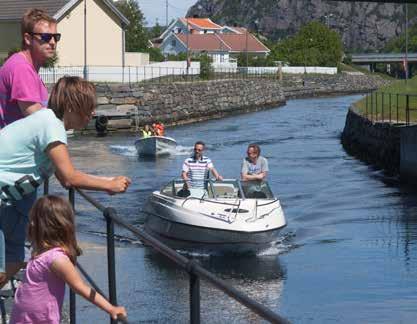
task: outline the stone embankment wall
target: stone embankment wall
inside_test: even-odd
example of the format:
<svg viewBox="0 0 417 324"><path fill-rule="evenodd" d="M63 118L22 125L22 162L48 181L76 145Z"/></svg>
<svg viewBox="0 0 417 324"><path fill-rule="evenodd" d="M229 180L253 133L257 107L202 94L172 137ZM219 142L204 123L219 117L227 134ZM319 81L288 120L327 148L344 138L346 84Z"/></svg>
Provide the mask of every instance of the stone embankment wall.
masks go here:
<svg viewBox="0 0 417 324"><path fill-rule="evenodd" d="M360 74L338 74L336 75L326 75L286 76L283 82L283 88L286 99L295 98L321 96L361 93L377 89L391 82L378 76L372 76Z"/></svg>
<svg viewBox="0 0 417 324"><path fill-rule="evenodd" d="M342 143L347 152L365 161L384 169L392 174L397 174L400 170L400 151L401 133L402 125L393 125L388 123L378 122L373 122L356 112L354 107L350 107L346 119L346 123L341 137Z"/></svg>
<svg viewBox="0 0 417 324"><path fill-rule="evenodd" d="M221 80L193 82L178 82L170 84L137 85L115 84L97 84L98 103L97 114L109 116L109 129L133 129L157 119L168 125L175 125L222 117L233 114L255 111L284 104L287 98L310 97L324 95L346 94L373 90L387 83L384 79L373 76L340 74L336 75L285 75L283 81L259 78L239 80ZM94 125L90 125L90 129L94 129Z"/></svg>
<svg viewBox="0 0 417 324"><path fill-rule="evenodd" d="M97 85L97 92L98 102L97 115L103 114L109 116L110 120L109 125L118 128L144 125L158 119L167 125L177 125L221 117L234 114L255 111L285 104L285 98L280 84L273 80L265 80L253 79L251 80L205 81L190 83L155 84L141 86L113 85ZM119 117L125 114L125 118Z"/></svg>

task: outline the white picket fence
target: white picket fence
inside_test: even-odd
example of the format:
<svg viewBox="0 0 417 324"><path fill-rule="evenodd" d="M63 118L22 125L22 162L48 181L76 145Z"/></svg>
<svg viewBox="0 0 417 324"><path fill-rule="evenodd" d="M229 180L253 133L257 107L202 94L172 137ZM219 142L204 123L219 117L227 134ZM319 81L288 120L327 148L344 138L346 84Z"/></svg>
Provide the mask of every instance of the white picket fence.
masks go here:
<svg viewBox="0 0 417 324"><path fill-rule="evenodd" d="M128 83L139 82L149 80L158 80L158 78L173 76L200 75L200 62L192 62L188 70L186 61L169 61L164 62L153 63L145 66L127 66L123 67L111 66L87 66L85 70L83 66L44 68L40 68L40 75L44 82L48 84L54 83L61 77L65 75L84 77L93 82L115 82ZM259 75L270 75L278 73L278 67L237 67L236 63L228 65L220 64L213 64L213 71L216 73L227 73L231 78L235 74L236 78L240 78L242 74ZM337 67L291 67L285 66L281 68L283 73L296 74L310 73L321 74L337 74Z"/></svg>
<svg viewBox="0 0 417 324"><path fill-rule="evenodd" d="M160 62L151 64L144 66L127 66L123 67L111 66L87 66L85 70L83 66L60 67L46 68L41 68L39 73L43 81L48 84L54 83L61 77L66 75L83 77L94 82L119 82L124 83L137 82L169 76L187 75L198 75L200 72L200 62L192 62L188 70L185 61L176 61L174 62Z"/></svg>
<svg viewBox="0 0 417 324"><path fill-rule="evenodd" d="M337 74L337 67L314 67L306 66L308 67L298 66L285 66L281 68L283 73L294 74L305 74L303 73L312 74ZM248 67L248 74L274 74L278 73L278 67ZM241 68L244 69L246 68Z"/></svg>

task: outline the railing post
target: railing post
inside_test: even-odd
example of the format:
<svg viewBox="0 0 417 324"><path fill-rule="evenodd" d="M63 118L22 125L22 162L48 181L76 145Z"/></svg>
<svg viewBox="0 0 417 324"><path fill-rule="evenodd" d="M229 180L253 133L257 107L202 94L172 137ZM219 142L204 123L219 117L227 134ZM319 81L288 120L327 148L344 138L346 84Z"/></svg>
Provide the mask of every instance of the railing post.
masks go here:
<svg viewBox="0 0 417 324"><path fill-rule="evenodd" d="M372 91L371 96L371 122L373 119L373 97L374 93Z"/></svg>
<svg viewBox="0 0 417 324"><path fill-rule="evenodd" d="M195 324L199 324L200 322L200 284L199 277L194 274L195 273L189 272L190 278L190 323Z"/></svg>
<svg viewBox="0 0 417 324"><path fill-rule="evenodd" d="M389 96L389 122L391 123L392 118L392 114L391 110L392 106L392 93L390 93Z"/></svg>
<svg viewBox="0 0 417 324"><path fill-rule="evenodd" d="M43 195L48 195L49 193L49 179L46 179L44 182L44 186Z"/></svg>
<svg viewBox="0 0 417 324"><path fill-rule="evenodd" d="M76 297L75 293L71 288L69 294L70 295L69 300L70 298L70 324L75 324L76 322ZM75 192L74 188L70 188L69 191L69 201L74 211L75 211Z"/></svg>
<svg viewBox="0 0 417 324"><path fill-rule="evenodd" d="M116 282L115 259L115 254L114 231L114 222L111 216L117 213L113 208L106 208L103 213L106 220L107 230L107 242L108 274L109 296L109 300L112 305L117 305ZM118 322L110 317L110 324L115 324Z"/></svg>
<svg viewBox="0 0 417 324"><path fill-rule="evenodd" d="M382 118L382 122L384 122L385 121L384 116L384 100L385 94L383 91L381 94L382 97L381 102L382 110L381 108Z"/></svg>
<svg viewBox="0 0 417 324"><path fill-rule="evenodd" d="M409 125L410 123L410 117L409 102L409 96L407 93L406 98L406 124Z"/></svg>
<svg viewBox="0 0 417 324"><path fill-rule="evenodd" d="M397 123L399 123L399 112L398 108L399 102L399 95L397 92L396 97L396 111L397 119Z"/></svg>
<svg viewBox="0 0 417 324"><path fill-rule="evenodd" d="M366 95L366 99L365 97L366 101L366 103L365 108L366 106L365 110L366 118L368 118L368 103L369 95Z"/></svg>
<svg viewBox="0 0 417 324"><path fill-rule="evenodd" d="M375 98L375 116L376 116L375 120L378 121L378 92L376 92L375 95L376 95Z"/></svg>

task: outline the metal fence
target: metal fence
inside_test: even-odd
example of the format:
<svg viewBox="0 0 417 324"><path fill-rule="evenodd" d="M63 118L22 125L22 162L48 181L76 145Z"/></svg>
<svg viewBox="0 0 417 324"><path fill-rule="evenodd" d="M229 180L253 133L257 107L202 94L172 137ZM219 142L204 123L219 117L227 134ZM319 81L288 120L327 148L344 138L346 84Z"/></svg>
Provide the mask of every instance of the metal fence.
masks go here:
<svg viewBox="0 0 417 324"><path fill-rule="evenodd" d="M386 122L409 125L417 122L417 94L404 94L376 91L365 97L365 116L372 121Z"/></svg>
<svg viewBox="0 0 417 324"><path fill-rule="evenodd" d="M247 67L239 68L223 68L217 67L212 69L192 68L162 66L143 66L139 67L131 66L122 67L112 66L89 66L85 67L79 66L63 67L41 68L39 73L43 81L47 84L53 84L60 78L66 75L82 77L90 81L96 82L139 83L170 83L179 81L194 82L204 80L236 79L257 78L278 78L279 76L276 70L261 68Z"/></svg>
<svg viewBox="0 0 417 324"><path fill-rule="evenodd" d="M190 323L200 323L200 279L204 279L211 284L248 308L268 322L282 324L288 324L288 321L263 305L257 302L231 286L202 267L198 263L183 256L144 231L126 222L117 215L117 211L113 208L104 206L80 189L69 189L69 200L75 211L75 192L76 192L99 211L103 216L106 221L107 253L108 287L109 295L107 299L113 304L117 306L116 276L115 253L115 242L114 225L116 224L128 230L148 246L152 248L174 262L189 274L189 285ZM70 324L76 324L76 297L74 292L70 289ZM81 265L77 263L78 268L85 278L93 287L98 292L104 296L106 296L90 276L86 272ZM45 181L44 190L44 194L49 194L49 183ZM128 323L128 320L114 320L110 318L110 323L114 324L118 322Z"/></svg>

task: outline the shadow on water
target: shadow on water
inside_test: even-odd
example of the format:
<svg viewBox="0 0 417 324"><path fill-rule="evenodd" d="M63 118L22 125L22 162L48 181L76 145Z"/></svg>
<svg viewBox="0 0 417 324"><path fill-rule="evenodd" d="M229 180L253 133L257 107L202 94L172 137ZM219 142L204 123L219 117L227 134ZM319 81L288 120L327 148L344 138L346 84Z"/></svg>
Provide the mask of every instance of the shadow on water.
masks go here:
<svg viewBox="0 0 417 324"><path fill-rule="evenodd" d="M233 279L268 280L284 280L286 277L286 269L280 262L279 257L270 255L272 256L242 256L238 257L224 256L195 256L191 258L197 262L204 268L216 274L223 279ZM150 263L156 267L165 269L168 272L174 272L178 270L178 266L172 261L152 249L147 249L145 256Z"/></svg>

